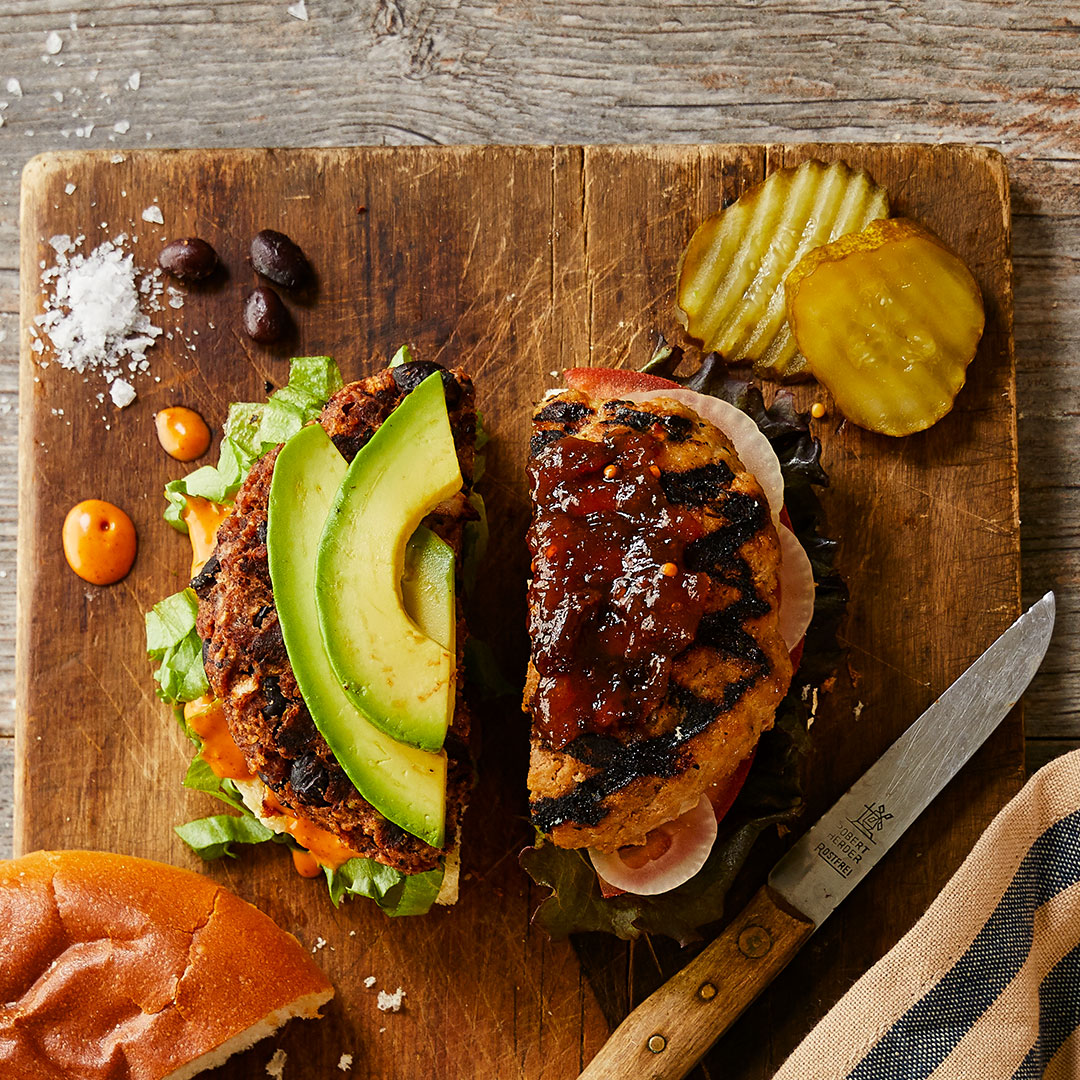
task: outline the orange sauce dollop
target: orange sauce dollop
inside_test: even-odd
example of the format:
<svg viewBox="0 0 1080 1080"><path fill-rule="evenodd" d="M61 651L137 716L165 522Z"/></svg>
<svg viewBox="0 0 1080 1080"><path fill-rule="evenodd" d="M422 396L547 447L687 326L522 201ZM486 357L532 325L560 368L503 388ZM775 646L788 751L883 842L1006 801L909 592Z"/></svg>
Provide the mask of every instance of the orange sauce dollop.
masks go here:
<svg viewBox="0 0 1080 1080"><path fill-rule="evenodd" d="M112 504L101 500L89 499L76 504L67 514L62 529L63 550L69 566L81 578L95 585L112 584L124 578L131 568L136 555L136 535L133 523L124 511Z"/></svg>
<svg viewBox="0 0 1080 1080"><path fill-rule="evenodd" d="M155 423L157 436L162 447L171 457L184 462L191 461L203 455L210 445L211 433L203 418L195 411L180 405L160 410L155 416Z"/></svg>

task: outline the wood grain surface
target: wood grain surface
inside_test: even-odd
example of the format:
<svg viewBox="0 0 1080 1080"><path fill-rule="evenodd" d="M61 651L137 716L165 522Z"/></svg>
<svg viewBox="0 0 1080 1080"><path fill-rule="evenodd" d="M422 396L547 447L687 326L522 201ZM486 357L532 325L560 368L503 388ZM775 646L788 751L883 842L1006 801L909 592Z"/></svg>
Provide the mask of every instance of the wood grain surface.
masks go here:
<svg viewBox="0 0 1080 1080"><path fill-rule="evenodd" d="M229 401L257 399L285 377L289 352L334 354L349 378L369 374L406 340L420 357L468 367L492 438L484 487L494 525L492 547L471 621L513 677L523 672L526 491L522 466L531 403L557 382L556 369L578 363L640 367L660 330L677 337L672 304L676 260L698 220L774 168L812 155L864 165L892 193L894 208L936 229L969 263L987 300L988 328L954 412L928 432L898 442L840 424L833 410L819 426L832 483L825 504L855 598L844 632L852 667L817 709L808 773L810 821L1014 618L1020 605L1008 182L1000 156L978 148L885 146L717 146L697 147L435 148L48 155L31 163L24 177L22 271L25 320L40 311L39 263L50 260L49 235L130 231L137 265L151 266L165 238L198 234L215 245L229 273L214 285L185 291L184 306L160 315L176 332L158 342L135 404L103 420L91 384L25 354L22 372L16 848L100 846L193 866L170 827L214 808L179 787L186 763L182 737L151 692L141 633L143 611L184 583L188 561L183 541L160 520L162 483L186 470L156 448L151 420L158 407L182 402L220 420ZM577 942L587 979L568 944L549 944L527 921L540 892L528 887L514 856L529 837L524 801L525 723L512 700L485 712L480 786L468 819L462 902L422 920L387 920L369 904L330 908L319 884L298 879L279 851L257 851L209 870L302 936L340 989L337 1004L317 1037L299 1026L280 1041L308 1075L325 1075L343 1051L354 1053L354 1076L570 1076L595 1051L611 1023L689 955L657 943ZM766 1077L826 1007L920 915L1022 775L1022 728L1015 713L877 872L721 1044L712 1060L734 1077ZM319 275L315 302L291 305L298 332L286 348L258 348L239 332L240 298L255 279L244 258L250 236L267 225L285 231L305 248ZM71 575L52 539L68 506L91 493L105 495L131 512L141 539L139 560L123 585L96 590ZM407 1008L391 1017L377 1011L368 975L383 989L406 988ZM267 1053L257 1049L222 1076L248 1076ZM155 227L139 215L157 197L166 221ZM823 392L805 385L796 394L804 409ZM58 726L57 702L82 702Z"/></svg>

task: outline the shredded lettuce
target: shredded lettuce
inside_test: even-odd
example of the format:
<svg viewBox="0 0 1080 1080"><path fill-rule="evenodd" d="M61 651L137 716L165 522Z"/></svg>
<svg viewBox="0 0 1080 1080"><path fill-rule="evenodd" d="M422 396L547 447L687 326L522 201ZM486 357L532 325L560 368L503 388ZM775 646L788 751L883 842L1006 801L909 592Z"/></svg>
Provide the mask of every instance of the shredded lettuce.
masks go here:
<svg viewBox="0 0 1080 1080"><path fill-rule="evenodd" d="M802 756L807 746L808 709L802 691L807 685L819 687L839 666L844 656L835 636L848 600L847 588L833 565L836 543L818 534L824 516L815 488L829 483L820 463L821 444L811 433L808 416L795 411L790 395L779 394L771 407L766 408L759 388L730 378L716 353L705 357L699 370L684 379L675 374L683 352L662 340L645 370L670 379L696 391L726 399L752 417L776 450L785 483L785 502L794 531L810 557L816 583L814 616L806 637L797 680L778 707L773 728L761 737L753 766L704 867L693 879L667 893L651 897L626 894L608 899L601 897L595 872L583 853L560 848L543 839L520 854L520 861L533 880L552 889L532 918L556 940L583 931L604 931L629 941L644 933L671 937L684 944L700 938L699 928L722 917L725 895L758 837L768 829L794 820L802 811Z"/></svg>
<svg viewBox="0 0 1080 1080"><path fill-rule="evenodd" d="M189 587L158 602L145 616L147 651L151 659L160 660L160 665L153 675L157 683L156 693L163 699L174 704L187 702L203 696L209 690L202 660L202 643L196 630L197 598Z"/></svg>
<svg viewBox="0 0 1080 1080"><path fill-rule="evenodd" d="M288 384L273 393L265 403L236 402L229 408L217 466L202 466L185 477L169 482L164 488L168 505L163 518L172 526L184 534L189 530L183 519L186 495L202 497L217 503L227 503L234 497L251 465L266 452L289 438L319 413L331 395L344 384L335 361L329 357L301 357L292 359Z"/></svg>

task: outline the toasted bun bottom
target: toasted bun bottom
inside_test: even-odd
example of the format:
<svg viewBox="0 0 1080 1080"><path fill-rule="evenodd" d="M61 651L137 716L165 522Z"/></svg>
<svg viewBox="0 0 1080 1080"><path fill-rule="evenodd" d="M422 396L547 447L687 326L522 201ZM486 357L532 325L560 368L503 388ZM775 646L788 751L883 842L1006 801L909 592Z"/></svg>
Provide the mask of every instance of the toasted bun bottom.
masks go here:
<svg viewBox="0 0 1080 1080"><path fill-rule="evenodd" d="M94 1080L159 1080L190 1077L268 1035L293 1016L315 1017L334 989L300 944L267 916L204 876L148 860L94 852L39 852L0 864L0 1063L3 1077L77 1077Z"/></svg>

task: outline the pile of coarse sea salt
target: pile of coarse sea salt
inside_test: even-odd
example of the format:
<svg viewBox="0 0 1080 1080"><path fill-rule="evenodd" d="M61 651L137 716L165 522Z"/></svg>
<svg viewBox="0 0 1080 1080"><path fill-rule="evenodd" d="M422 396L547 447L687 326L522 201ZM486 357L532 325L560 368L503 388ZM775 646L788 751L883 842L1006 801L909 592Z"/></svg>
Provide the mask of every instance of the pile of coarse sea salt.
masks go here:
<svg viewBox="0 0 1080 1080"><path fill-rule="evenodd" d="M164 330L152 324L149 312L162 311L160 299L164 290L160 268L145 272L134 267L133 256L123 250L128 235L123 233L101 244L85 255L78 251L86 237L52 236L48 242L56 253L55 266L41 265L41 279L45 295L44 312L34 318L32 350L41 357L40 365L47 368L44 337L50 342L52 357L64 368L78 373L97 372L109 382L109 394L114 404L121 409L135 400L136 392L130 378L149 373L150 365L145 354ZM171 288L170 306L178 306Z"/></svg>

